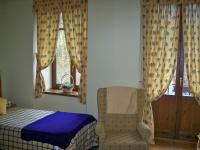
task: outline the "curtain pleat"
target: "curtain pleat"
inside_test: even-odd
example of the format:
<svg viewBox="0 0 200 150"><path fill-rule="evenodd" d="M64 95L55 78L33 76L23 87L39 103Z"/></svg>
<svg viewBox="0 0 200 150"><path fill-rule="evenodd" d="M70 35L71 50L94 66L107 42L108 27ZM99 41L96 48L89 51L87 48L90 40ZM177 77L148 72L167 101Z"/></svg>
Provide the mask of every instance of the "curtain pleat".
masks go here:
<svg viewBox="0 0 200 150"><path fill-rule="evenodd" d="M79 88L80 102L82 103L86 103L87 75L87 24L87 0L69 0L64 3L63 2L62 9L63 21L65 34L66 38L67 48L69 50L69 54L73 64L78 70L81 75L80 83Z"/></svg>
<svg viewBox="0 0 200 150"><path fill-rule="evenodd" d="M157 4L161 5L172 4L173 5L174 4L178 5L179 4L185 4L196 3L200 3L200 0L142 0L141 3L143 5L147 5L145 6L152 5L157 5Z"/></svg>
<svg viewBox="0 0 200 150"><path fill-rule="evenodd" d="M37 13L36 11L37 19L37 52L36 56L37 62L36 81L35 88L35 97L41 97L45 89L45 85L43 76L41 72L41 71L49 66L52 62L54 58L55 54L56 43L58 30L59 14L59 12L57 11L47 11L43 9L38 9Z"/></svg>
<svg viewBox="0 0 200 150"><path fill-rule="evenodd" d="M70 57L74 66L75 66L81 75L79 90L80 100L81 103L86 103L87 74L87 19L88 15L87 4L87 0L33 0L33 11L37 17L37 47L38 51L37 56L37 71L36 75L35 96L37 97L41 97L42 93L45 89L45 85L43 77L41 71L50 65L54 58L58 31L59 14L62 12L64 23L65 40L66 38L67 48L69 51Z"/></svg>
<svg viewBox="0 0 200 150"><path fill-rule="evenodd" d="M199 104L200 104L200 4L194 3L190 3L192 4L187 4L183 5L183 26L184 40L185 60L188 78L189 83L189 87L192 94L196 99Z"/></svg>
<svg viewBox="0 0 200 150"><path fill-rule="evenodd" d="M164 94L168 87L170 83L174 73L176 65L177 52L178 48L179 23L180 13L180 6L173 4L172 6L171 4L161 5L158 4L156 5L143 6L143 50L144 54L143 55L143 66L144 66L143 70L144 76L144 85L146 92L146 103L144 108L143 117L143 121L147 123L152 131L152 135L150 140L149 138L149 142L153 143L154 139L154 123L151 102L159 99Z"/></svg>

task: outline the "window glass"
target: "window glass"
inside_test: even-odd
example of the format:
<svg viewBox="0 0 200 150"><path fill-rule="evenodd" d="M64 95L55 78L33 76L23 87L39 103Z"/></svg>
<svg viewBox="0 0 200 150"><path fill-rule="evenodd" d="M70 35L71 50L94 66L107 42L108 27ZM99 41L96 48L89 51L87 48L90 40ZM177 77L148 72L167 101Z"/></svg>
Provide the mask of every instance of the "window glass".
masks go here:
<svg viewBox="0 0 200 150"><path fill-rule="evenodd" d="M63 21L62 14L60 15L59 26L58 35L56 49L56 69L55 68L56 74L56 84L61 84L65 82L69 82L69 83L73 82L74 85L78 86L80 83L80 73L76 70L78 69L73 68L71 62L70 56L68 51L67 48L65 36L63 25Z"/></svg>
<svg viewBox="0 0 200 150"><path fill-rule="evenodd" d="M175 91L176 79L176 71L175 71L171 82L166 92L165 91L165 95L175 95Z"/></svg>
<svg viewBox="0 0 200 150"><path fill-rule="evenodd" d="M68 78L65 78L65 81L70 82L71 66L71 62L69 54L67 50L67 48L65 40L64 30L59 30L58 35L57 45L56 52L56 82L57 84L61 84L61 80L64 75L67 74L69 75Z"/></svg>
<svg viewBox="0 0 200 150"><path fill-rule="evenodd" d="M80 85L80 79L81 75L76 68L76 85Z"/></svg>
<svg viewBox="0 0 200 150"><path fill-rule="evenodd" d="M189 89L188 79L187 75L186 64L184 66L184 72L183 79L183 83L182 96L192 96L192 94Z"/></svg>

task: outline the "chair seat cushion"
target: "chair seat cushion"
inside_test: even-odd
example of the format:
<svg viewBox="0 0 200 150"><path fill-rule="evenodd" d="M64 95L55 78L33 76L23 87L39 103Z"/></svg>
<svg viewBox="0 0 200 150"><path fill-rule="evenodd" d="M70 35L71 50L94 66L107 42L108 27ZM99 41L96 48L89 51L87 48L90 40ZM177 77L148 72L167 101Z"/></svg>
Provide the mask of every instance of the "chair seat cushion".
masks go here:
<svg viewBox="0 0 200 150"><path fill-rule="evenodd" d="M105 141L105 143L103 143L103 150L146 150L148 149L148 145L147 144L140 136L137 132L132 133L124 132L126 133L122 132L124 133L107 133Z"/></svg>

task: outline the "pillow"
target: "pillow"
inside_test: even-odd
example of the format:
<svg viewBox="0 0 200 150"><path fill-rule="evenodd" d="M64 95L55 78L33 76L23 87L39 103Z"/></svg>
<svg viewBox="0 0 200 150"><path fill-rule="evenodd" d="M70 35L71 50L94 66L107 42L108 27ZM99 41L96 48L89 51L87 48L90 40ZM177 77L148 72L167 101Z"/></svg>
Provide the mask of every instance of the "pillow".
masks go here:
<svg viewBox="0 0 200 150"><path fill-rule="evenodd" d="M0 115L2 115L6 114L6 110L7 100L1 97L0 98Z"/></svg>

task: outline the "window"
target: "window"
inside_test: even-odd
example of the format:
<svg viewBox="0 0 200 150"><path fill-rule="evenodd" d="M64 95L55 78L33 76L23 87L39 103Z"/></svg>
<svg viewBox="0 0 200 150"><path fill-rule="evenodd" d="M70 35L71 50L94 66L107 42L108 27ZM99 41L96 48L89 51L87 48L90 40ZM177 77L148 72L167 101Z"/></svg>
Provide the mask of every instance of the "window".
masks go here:
<svg viewBox="0 0 200 150"><path fill-rule="evenodd" d="M189 88L189 86L187 74L186 66L184 58L184 49L183 36L183 32L182 21L181 23L182 18L180 19L179 36L179 44L178 49L177 62L176 69L174 73L173 77L170 84L169 85L167 91L166 90L165 95L171 96L180 95L184 97L189 97L191 98L187 98L192 100L193 95L192 94Z"/></svg>
<svg viewBox="0 0 200 150"><path fill-rule="evenodd" d="M182 83L181 83L180 88L182 88L182 95L185 96L192 96L192 93L190 92L188 80L186 68L185 63L184 65L184 71L182 77L179 77L181 81L177 81L180 82L184 82ZM167 92L166 90L165 95L175 95L176 93L176 85L177 73L175 69L175 72L171 82L169 86L168 87Z"/></svg>
<svg viewBox="0 0 200 150"><path fill-rule="evenodd" d="M74 88L73 91L78 91L79 86L80 82L80 74L74 66L70 58L69 52L68 52L65 38L63 22L62 14L60 15L59 26L58 35L56 49L56 53L54 61L52 65L52 88L55 89L59 89L62 81L63 76L66 75L65 80L64 82L68 82L74 84Z"/></svg>

